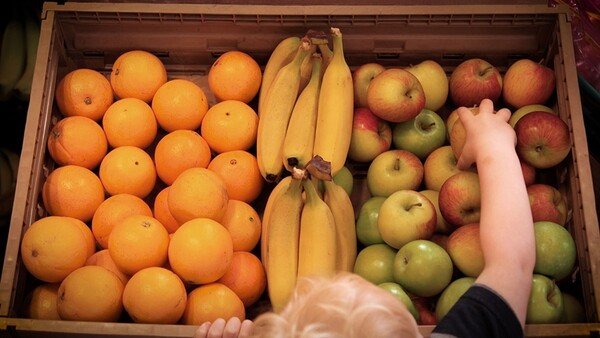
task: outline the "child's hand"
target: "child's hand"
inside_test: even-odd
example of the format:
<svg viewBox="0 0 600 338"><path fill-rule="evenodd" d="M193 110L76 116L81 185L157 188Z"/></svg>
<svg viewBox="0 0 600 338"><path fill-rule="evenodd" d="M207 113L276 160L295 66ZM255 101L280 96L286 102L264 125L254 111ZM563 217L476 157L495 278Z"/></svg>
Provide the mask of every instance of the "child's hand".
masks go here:
<svg viewBox="0 0 600 338"><path fill-rule="evenodd" d="M504 147L510 147L514 148L516 144L516 135L513 128L508 123L511 113L506 107L495 112L492 101L488 99L481 100L478 114L474 115L470 110L464 107L459 108L458 113L461 122L465 128L467 137L460 157L457 163L458 169L465 169L475 162L482 161L485 156L494 156L494 152Z"/></svg>
<svg viewBox="0 0 600 338"><path fill-rule="evenodd" d="M241 323L238 317L233 317L226 322L224 319L218 319L213 322L206 322L199 326L195 333L194 338L242 338L249 337L252 332L253 323L249 320L245 320Z"/></svg>

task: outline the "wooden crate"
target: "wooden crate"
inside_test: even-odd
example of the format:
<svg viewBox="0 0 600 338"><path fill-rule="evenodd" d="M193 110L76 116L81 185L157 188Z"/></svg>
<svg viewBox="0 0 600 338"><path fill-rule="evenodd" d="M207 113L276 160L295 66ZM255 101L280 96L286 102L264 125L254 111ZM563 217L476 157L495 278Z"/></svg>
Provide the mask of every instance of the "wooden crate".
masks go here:
<svg viewBox="0 0 600 338"><path fill-rule="evenodd" d="M564 7L551 8L541 5L382 6L291 6L184 4L88 3L68 2L64 4L46 3L43 11L41 36L19 170L18 183L0 286L0 337L191 337L196 327L181 325L153 325L126 323L101 323L33 320L22 317L21 308L25 296L37 282L23 267L19 255L20 240L25 229L34 221L46 215L40 196L42 183L55 166L46 153L46 141L51 127L60 117L54 103L54 91L57 81L69 71L83 67L95 69L108 74L116 57L127 50L142 49L153 52L163 60L170 75L193 78L204 84L208 68L221 53L233 49L245 50L264 66L275 44L288 35L303 35L308 28L326 30L331 26L340 27L344 33L346 58L352 69L366 62L378 62L388 67L410 65L426 59L438 61L448 73L466 58L481 57L496 65L503 73L514 60L525 57L543 61L557 72L557 89L553 106L570 127L573 143L572 151L566 161L549 174L567 197L569 206L568 228L576 239L578 251L578 270L573 276L573 286L579 291L586 310L587 324L526 325L527 337L585 337L599 333L600 287L600 239L589 156L578 86L568 9ZM427 336L433 327L421 326L422 333Z"/></svg>

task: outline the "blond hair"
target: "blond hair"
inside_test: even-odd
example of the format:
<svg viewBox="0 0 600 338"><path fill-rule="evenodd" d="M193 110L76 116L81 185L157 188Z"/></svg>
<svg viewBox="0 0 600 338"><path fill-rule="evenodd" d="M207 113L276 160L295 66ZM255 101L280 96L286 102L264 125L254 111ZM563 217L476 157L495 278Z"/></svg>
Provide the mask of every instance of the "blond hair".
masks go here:
<svg viewBox="0 0 600 338"><path fill-rule="evenodd" d="M300 278L295 291L290 301L280 314L270 312L262 314L256 318L252 337L305 338L358 338L370 337L374 338L403 337L422 337L418 330L417 323L404 304L387 291L372 284L356 274L342 273L331 278L321 277Z"/></svg>

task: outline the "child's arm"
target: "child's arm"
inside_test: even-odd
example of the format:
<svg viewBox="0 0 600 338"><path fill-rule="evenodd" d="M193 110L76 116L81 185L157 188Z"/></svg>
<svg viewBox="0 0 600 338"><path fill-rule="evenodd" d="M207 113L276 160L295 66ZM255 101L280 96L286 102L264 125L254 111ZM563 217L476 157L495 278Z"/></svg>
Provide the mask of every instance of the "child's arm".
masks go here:
<svg viewBox="0 0 600 338"><path fill-rule="evenodd" d="M480 182L481 200L480 236L485 260L485 267L476 282L490 286L505 299L515 312L522 326L524 326L532 280L533 269L535 262L535 241L530 206L519 160L515 151L516 137L513 129L507 122L510 117L510 111L503 109L493 113L493 103L486 99L481 102L478 115L473 115L466 107L459 110L459 116L467 132L466 144L458 161L459 168L466 168L475 161Z"/></svg>

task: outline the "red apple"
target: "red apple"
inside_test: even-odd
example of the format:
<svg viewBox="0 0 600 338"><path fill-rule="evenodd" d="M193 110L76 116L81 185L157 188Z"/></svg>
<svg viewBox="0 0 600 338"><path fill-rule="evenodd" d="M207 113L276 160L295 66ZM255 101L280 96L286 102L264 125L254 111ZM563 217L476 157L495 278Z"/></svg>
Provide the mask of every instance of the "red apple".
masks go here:
<svg viewBox="0 0 600 338"><path fill-rule="evenodd" d="M441 213L445 220L456 228L466 224L479 222L480 214L481 197L480 193L479 178L477 173L466 171L462 171L447 179L442 186L439 193L438 201Z"/></svg>
<svg viewBox="0 0 600 338"><path fill-rule="evenodd" d="M373 114L370 109L363 107L359 107L354 110L352 133L348 156L352 160L358 162L367 162L371 161L378 155L385 151L389 150L392 142L392 130L388 122Z"/></svg>
<svg viewBox="0 0 600 338"><path fill-rule="evenodd" d="M526 186L528 186L535 183L537 175L536 170L536 168L531 165L520 158L520 163L525 183Z"/></svg>
<svg viewBox="0 0 600 338"><path fill-rule="evenodd" d="M527 191L531 208L533 220L534 222L541 221L549 221L565 226L567 215L567 204L566 200L559 190L549 184L537 183L527 186Z"/></svg>
<svg viewBox="0 0 600 338"><path fill-rule="evenodd" d="M372 80L379 74L385 70L385 68L383 65L376 63L367 63L361 65L355 69L352 75L353 80L354 94L354 103L355 107L368 107L367 102L367 90Z"/></svg>
<svg viewBox="0 0 600 338"><path fill-rule="evenodd" d="M454 264L465 276L475 277L479 276L485 265L480 238L479 223L471 223L460 226L449 235L447 242L447 250Z"/></svg>
<svg viewBox="0 0 600 338"><path fill-rule="evenodd" d="M525 115L518 120L514 127L517 138L517 142L516 149L519 157L536 168L543 169L549 168L555 166L565 159L570 152L571 146L571 141L569 127L560 117L553 113L542 111L535 111Z"/></svg>
<svg viewBox="0 0 600 338"><path fill-rule="evenodd" d="M472 58L461 62L452 72L449 81L449 89L452 102L458 107L462 106L469 107L479 104L483 98L487 98L495 102L499 99L502 93L503 79L498 69L487 61L479 58Z"/></svg>
<svg viewBox="0 0 600 338"><path fill-rule="evenodd" d="M553 93L555 89L555 78L554 71L546 66L528 59L521 59L510 65L504 76L504 87L502 91L502 95L505 102L511 106L517 109L527 105L536 104L542 104L546 103Z"/></svg>
<svg viewBox="0 0 600 338"><path fill-rule="evenodd" d="M411 73L403 69L394 68L383 71L372 80L367 91L367 100L368 106L374 114L389 122L403 122L412 119L417 116L425 106L425 96L423 88L418 79Z"/></svg>

